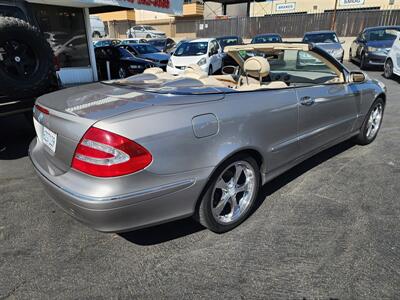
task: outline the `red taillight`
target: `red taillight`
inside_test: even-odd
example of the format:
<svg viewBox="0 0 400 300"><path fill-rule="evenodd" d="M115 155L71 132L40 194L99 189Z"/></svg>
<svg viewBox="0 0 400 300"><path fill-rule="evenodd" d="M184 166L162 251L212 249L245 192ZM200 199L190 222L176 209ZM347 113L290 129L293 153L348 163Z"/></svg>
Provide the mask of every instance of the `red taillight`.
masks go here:
<svg viewBox="0 0 400 300"><path fill-rule="evenodd" d="M35 107L37 110L47 115L49 114L49 111L43 107L37 104L36 103Z"/></svg>
<svg viewBox="0 0 400 300"><path fill-rule="evenodd" d="M147 150L138 144L124 137L92 126L85 134L78 145L73 158L72 164L72 168L91 175L99 177L112 177L130 174L141 170L148 166L152 161L152 156Z"/></svg>

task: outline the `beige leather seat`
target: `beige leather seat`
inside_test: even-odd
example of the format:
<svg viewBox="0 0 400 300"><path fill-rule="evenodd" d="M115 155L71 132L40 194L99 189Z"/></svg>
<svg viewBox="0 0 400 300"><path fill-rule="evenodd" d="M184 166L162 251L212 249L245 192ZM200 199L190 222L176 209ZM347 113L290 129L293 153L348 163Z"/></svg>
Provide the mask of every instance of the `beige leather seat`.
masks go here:
<svg viewBox="0 0 400 300"><path fill-rule="evenodd" d="M205 72L196 64L191 64L184 71L182 76L191 78L196 79L202 82L204 85L209 86L225 87L224 83L215 78L210 76Z"/></svg>
<svg viewBox="0 0 400 300"><path fill-rule="evenodd" d="M270 71L270 66L268 60L262 57L256 56L250 58L246 60L243 66L243 70L247 76L242 76L239 80L239 85L237 89L243 91L259 89L268 88L284 88L288 86L282 81L275 81L267 83L266 84L262 83L262 78L267 77ZM259 78L257 80L253 78Z"/></svg>

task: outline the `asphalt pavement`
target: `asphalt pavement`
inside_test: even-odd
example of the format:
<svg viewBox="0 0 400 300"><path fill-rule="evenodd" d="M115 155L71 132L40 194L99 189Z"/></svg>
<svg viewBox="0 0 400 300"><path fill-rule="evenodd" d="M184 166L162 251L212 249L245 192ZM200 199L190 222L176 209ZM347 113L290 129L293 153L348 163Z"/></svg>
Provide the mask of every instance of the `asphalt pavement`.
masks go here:
<svg viewBox="0 0 400 300"><path fill-rule="evenodd" d="M0 120L0 299L160 299L217 298L236 299L246 298L279 299L369 299L400 299L400 80L385 80L381 71L369 71L370 76L384 82L388 88L388 98L382 128L375 142L367 146L360 146L345 142L315 156L264 186L259 201L259 207L249 219L233 231L220 235L208 231L190 219L183 220L124 234L105 234L94 231L74 220L58 208L45 193L27 157L27 148L34 135L32 128L22 115Z"/></svg>

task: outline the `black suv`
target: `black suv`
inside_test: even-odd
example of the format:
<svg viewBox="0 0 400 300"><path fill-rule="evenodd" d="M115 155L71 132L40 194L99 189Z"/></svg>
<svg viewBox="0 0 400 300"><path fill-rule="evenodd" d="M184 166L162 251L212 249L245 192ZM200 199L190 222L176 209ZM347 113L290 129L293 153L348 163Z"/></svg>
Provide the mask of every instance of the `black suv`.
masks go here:
<svg viewBox="0 0 400 300"><path fill-rule="evenodd" d="M21 0L0 0L0 113L0 117L21 112L31 112L35 99L44 94L59 89L59 81L57 77L55 59L51 48L44 35L40 30L29 3Z"/></svg>

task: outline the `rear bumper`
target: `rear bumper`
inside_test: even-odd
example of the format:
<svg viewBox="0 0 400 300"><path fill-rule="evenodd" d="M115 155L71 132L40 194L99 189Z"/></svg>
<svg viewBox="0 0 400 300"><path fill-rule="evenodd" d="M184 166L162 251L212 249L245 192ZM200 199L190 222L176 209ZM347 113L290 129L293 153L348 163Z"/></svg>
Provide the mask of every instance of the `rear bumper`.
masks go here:
<svg viewBox="0 0 400 300"><path fill-rule="evenodd" d="M103 232L123 232L150 226L189 216L193 214L197 200L204 186L210 170L206 169L197 172L197 174L185 174L180 180L168 181L162 185L144 188L137 187L132 189L132 193L121 195L115 195L112 197L94 197L86 195L78 194L69 188L63 187L63 181L56 177L62 176L53 176L43 169L40 165L40 160L33 148L36 146L35 139L31 144L29 151L29 155L35 169L46 191L56 203L60 207L68 214L88 226L96 230Z"/></svg>

